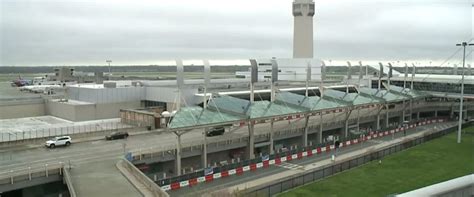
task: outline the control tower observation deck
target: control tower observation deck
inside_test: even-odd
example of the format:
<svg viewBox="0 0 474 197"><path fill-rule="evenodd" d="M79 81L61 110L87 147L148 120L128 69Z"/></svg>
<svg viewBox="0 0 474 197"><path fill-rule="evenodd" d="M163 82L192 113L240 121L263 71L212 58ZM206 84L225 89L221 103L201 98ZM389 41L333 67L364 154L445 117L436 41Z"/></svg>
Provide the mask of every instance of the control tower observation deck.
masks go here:
<svg viewBox="0 0 474 197"><path fill-rule="evenodd" d="M293 58L313 58L313 17L315 13L315 6L313 0L294 0L293 5L292 11L294 18L294 24L293 47Z"/></svg>

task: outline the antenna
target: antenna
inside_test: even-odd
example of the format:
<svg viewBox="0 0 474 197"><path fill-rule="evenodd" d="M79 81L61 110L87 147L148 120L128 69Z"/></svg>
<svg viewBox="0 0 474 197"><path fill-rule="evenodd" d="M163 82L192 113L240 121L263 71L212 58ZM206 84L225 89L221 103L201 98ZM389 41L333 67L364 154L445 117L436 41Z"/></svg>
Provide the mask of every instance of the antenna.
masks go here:
<svg viewBox="0 0 474 197"><path fill-rule="evenodd" d="M307 63L306 75L307 73L306 78L306 87L305 96L307 97L309 96L308 91L309 85L309 81L311 81L311 74L312 76L311 69L311 64L309 60Z"/></svg>
<svg viewBox="0 0 474 197"><path fill-rule="evenodd" d="M326 66L324 61L322 61L321 64L321 78L319 90L320 91L320 95L321 99L322 99L324 91L324 81L326 77Z"/></svg>
<svg viewBox="0 0 474 197"><path fill-rule="evenodd" d="M176 108L179 112L181 105L181 89L183 88L184 84L184 72L183 61L179 59L177 60L176 61L177 68L176 77L178 89L178 97L177 106Z"/></svg>
<svg viewBox="0 0 474 197"><path fill-rule="evenodd" d="M352 77L351 74L352 76L351 69L351 64L348 60L347 62L348 68L347 72L346 87L346 94L349 93L349 89L348 84L349 86L349 81Z"/></svg>
<svg viewBox="0 0 474 197"><path fill-rule="evenodd" d="M378 90L381 90L381 82L383 74L383 69L384 71L383 66L383 65L380 61L379 63L379 75L378 86Z"/></svg>
<svg viewBox="0 0 474 197"><path fill-rule="evenodd" d="M207 89L210 83L211 78L210 65L208 60L203 60L204 66L204 97L203 108L206 109L207 107Z"/></svg>

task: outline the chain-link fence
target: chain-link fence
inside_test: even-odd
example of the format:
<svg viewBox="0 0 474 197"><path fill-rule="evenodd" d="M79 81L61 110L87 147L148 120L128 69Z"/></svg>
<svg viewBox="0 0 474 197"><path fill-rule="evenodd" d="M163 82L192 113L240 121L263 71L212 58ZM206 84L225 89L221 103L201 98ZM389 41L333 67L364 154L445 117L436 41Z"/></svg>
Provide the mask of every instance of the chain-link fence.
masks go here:
<svg viewBox="0 0 474 197"><path fill-rule="evenodd" d="M88 136L94 133L102 135L115 131L134 128L133 126L121 123L122 122L103 122L99 123L78 125L56 126L29 129L18 131L6 131L0 132L0 143L13 143L21 141L37 139L41 139L50 138L56 136L70 135L71 136L79 136L84 135Z"/></svg>
<svg viewBox="0 0 474 197"><path fill-rule="evenodd" d="M252 188L242 191L243 196L254 196L256 197L271 196L312 182L317 181L336 174L362 165L375 160L379 160L387 156L423 143L440 137L454 131L454 129L447 129L441 131L410 140L411 141L404 141L381 150L367 153L359 156L317 168L304 174L288 177L282 177L282 180L262 187Z"/></svg>

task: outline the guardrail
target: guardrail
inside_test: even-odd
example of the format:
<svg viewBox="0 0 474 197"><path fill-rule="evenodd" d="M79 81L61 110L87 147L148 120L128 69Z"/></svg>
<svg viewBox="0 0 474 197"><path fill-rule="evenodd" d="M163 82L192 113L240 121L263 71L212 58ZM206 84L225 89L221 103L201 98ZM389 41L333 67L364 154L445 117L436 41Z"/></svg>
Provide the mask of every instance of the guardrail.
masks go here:
<svg viewBox="0 0 474 197"><path fill-rule="evenodd" d="M1 172L0 175L0 185L12 185L18 182L29 181L39 178L45 177L47 178L54 175L62 175L63 171L64 163L60 162L56 162L54 163L49 163L38 165L34 165L26 167L10 169L9 171Z"/></svg>
<svg viewBox="0 0 474 197"><path fill-rule="evenodd" d="M152 192L153 196L162 197L169 197L169 195L157 185L149 178L138 169L131 163L127 160L125 159L121 159L117 165L123 164L125 165L120 165L124 167L125 167L127 171L131 174L144 185L145 185L150 192Z"/></svg>
<svg viewBox="0 0 474 197"><path fill-rule="evenodd" d="M76 197L76 194L75 189L72 183L71 176L69 172L69 169L67 168L62 168L63 170L63 179L66 184L67 185L70 197Z"/></svg>

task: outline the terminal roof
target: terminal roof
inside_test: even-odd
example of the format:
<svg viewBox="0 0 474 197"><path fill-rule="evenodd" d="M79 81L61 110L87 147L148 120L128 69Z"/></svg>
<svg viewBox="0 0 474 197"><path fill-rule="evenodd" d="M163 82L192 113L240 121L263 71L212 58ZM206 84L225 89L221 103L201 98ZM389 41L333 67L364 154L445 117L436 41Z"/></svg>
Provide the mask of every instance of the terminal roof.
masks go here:
<svg viewBox="0 0 474 197"><path fill-rule="evenodd" d="M406 89L390 86L388 91L384 89L380 90L363 87L357 89L359 93L348 93L332 89L324 89L322 98L318 96L306 96L284 91L276 93L274 102L264 100L252 102L248 100L225 95L221 95L209 100L207 109L197 106L181 108L172 119L169 128L174 129L189 129L192 127L230 124L238 122L279 117L312 112L321 111L354 106L403 101L412 98L419 98L424 96L422 93L405 88Z"/></svg>

